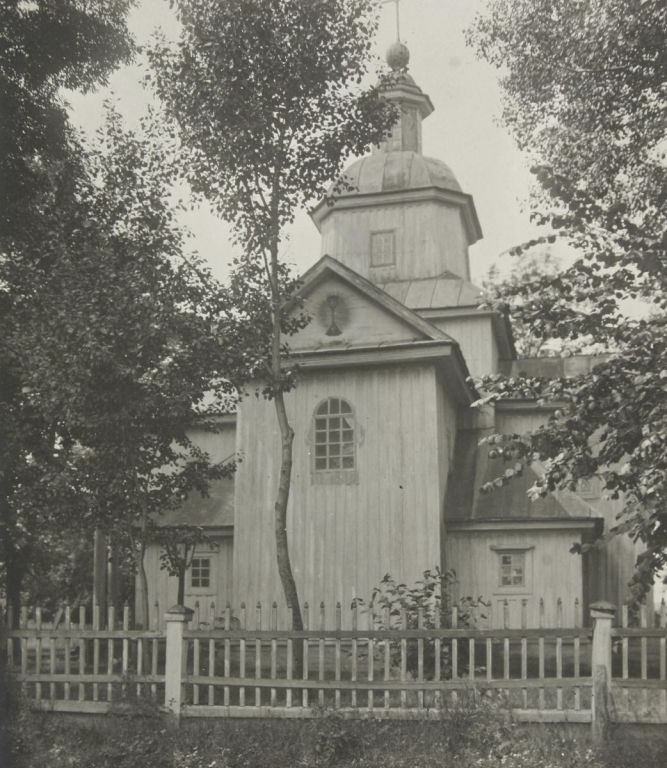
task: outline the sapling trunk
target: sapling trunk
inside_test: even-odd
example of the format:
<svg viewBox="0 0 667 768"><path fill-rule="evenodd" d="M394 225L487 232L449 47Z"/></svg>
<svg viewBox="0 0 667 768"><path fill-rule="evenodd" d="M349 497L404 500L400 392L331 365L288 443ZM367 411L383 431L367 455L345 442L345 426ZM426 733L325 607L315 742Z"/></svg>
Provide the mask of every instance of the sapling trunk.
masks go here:
<svg viewBox="0 0 667 768"><path fill-rule="evenodd" d="M137 624L145 629L149 629L148 582L144 563L145 545L141 544L138 548L134 547L135 557L135 565L139 581L139 592L137 604L137 611L136 620Z"/></svg>
<svg viewBox="0 0 667 768"><path fill-rule="evenodd" d="M298 594L291 564L287 531L287 513L291 483L294 431L289 423L282 385L281 324L281 299L278 281L278 241L276 236L271 249L271 271L270 275L272 300L272 345L271 366L275 384L274 399L275 409L281 435L281 462L278 487L274 509L274 522L278 571L286 602L292 612L292 630L303 630L303 622ZM302 643L295 643L295 674L300 675L303 663Z"/></svg>
<svg viewBox="0 0 667 768"><path fill-rule="evenodd" d="M177 604L181 606L185 605L184 595L185 591L186 565L180 568L178 575L178 589Z"/></svg>

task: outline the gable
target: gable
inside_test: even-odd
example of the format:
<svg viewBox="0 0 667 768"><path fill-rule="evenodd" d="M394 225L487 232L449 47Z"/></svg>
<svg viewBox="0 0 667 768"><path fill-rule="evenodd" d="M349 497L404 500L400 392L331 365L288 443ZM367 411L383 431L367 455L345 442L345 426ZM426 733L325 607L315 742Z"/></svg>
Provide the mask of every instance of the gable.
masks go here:
<svg viewBox="0 0 667 768"><path fill-rule="evenodd" d="M304 281L298 295L303 303L303 310L310 318L308 325L289 339L290 347L295 350L313 350L328 348L402 343L414 341L449 339L446 335L353 271L329 257L323 257L304 277ZM292 313L297 314L300 310L295 308Z"/></svg>

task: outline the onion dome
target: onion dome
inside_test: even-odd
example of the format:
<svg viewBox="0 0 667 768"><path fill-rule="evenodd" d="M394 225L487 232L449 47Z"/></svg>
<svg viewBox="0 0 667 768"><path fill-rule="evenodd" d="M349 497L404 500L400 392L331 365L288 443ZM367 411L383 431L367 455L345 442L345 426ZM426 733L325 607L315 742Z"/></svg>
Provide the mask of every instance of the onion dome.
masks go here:
<svg viewBox="0 0 667 768"><path fill-rule="evenodd" d="M362 158L351 164L344 172L345 181L350 185L351 189L347 194L367 194L428 187L435 187L440 189L461 192L461 187L449 166L440 160L422 155L414 151L391 151L389 152L379 152Z"/></svg>

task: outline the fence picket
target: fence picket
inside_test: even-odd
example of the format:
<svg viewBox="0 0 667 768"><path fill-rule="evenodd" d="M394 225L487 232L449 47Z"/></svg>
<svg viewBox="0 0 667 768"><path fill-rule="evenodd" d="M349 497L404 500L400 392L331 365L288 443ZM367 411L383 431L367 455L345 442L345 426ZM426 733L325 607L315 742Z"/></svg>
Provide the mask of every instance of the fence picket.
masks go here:
<svg viewBox="0 0 667 768"><path fill-rule="evenodd" d="M374 655L375 649L374 644L374 640L369 634L367 651L368 657L367 678L369 682L374 682ZM373 631L375 627L374 617L372 607L369 607L367 616L368 618L368 627L369 633ZM367 702L369 711L374 710L374 692L372 688L369 688L368 693L368 700Z"/></svg>
<svg viewBox="0 0 667 768"><path fill-rule="evenodd" d="M79 668L78 670L80 675L85 675L86 669L86 641L82 638L79 645L80 649L79 662ZM85 630L86 624L86 609L84 605L79 606L79 630ZM85 683L79 681L78 689L79 701L85 701Z"/></svg>
<svg viewBox="0 0 667 768"><path fill-rule="evenodd" d="M109 638L107 642L107 675L113 675L114 657L114 642L113 638ZM112 631L115 629L115 606L110 605L108 609L108 629ZM113 691L112 684L110 681L107 685L107 702L112 702Z"/></svg>
<svg viewBox="0 0 667 768"><path fill-rule="evenodd" d="M435 659L434 660L434 681L440 681L442 676L441 661L442 648L441 645L441 640L438 636L435 641L434 646ZM451 646L451 676L454 681L458 678L458 640L452 637ZM451 610L451 628L456 629L458 625L458 607L454 605ZM434 623L437 628L441 628L442 624L442 618L440 606L436 606L434 617ZM442 703L440 690L435 692L434 701L436 708L440 708ZM452 689L451 696L453 706L456 706L458 695L456 691Z"/></svg>
<svg viewBox="0 0 667 768"><path fill-rule="evenodd" d="M143 638L139 637L137 640L137 674L140 678L144 673L143 665L144 659L144 651ZM136 686L136 694L137 698L142 698L143 687L141 682L138 682Z"/></svg>
<svg viewBox="0 0 667 768"><path fill-rule="evenodd" d="M556 678L561 679L563 675L563 644L562 637L558 636L556 638ZM562 600L559 596L557 599L556 616L556 622L557 628L561 628L563 616L562 607ZM559 711L563 709L563 691L562 687L557 687L556 692L556 698L557 700L556 707Z"/></svg>
<svg viewBox="0 0 667 768"><path fill-rule="evenodd" d="M40 633L37 638L36 647L36 652L35 667L37 675L40 675L42 671L42 638ZM35 612L35 621L37 630L41 630L42 626L42 611L41 607L36 607ZM35 688L37 702L41 701L42 695L42 684L38 681Z"/></svg>
<svg viewBox="0 0 667 768"><path fill-rule="evenodd" d="M241 678L245 678L246 674L246 641L243 636L239 642L239 665ZM241 614L240 619L241 629L245 630L247 627L247 612L245 602L241 602ZM239 705L243 707L246 703L245 697L246 693L245 687L241 686L239 690ZM288 640L288 665L287 678L291 679L291 644ZM288 689L288 707L291 703L291 690Z"/></svg>
<svg viewBox="0 0 667 768"><path fill-rule="evenodd" d="M417 678L418 682L424 682L424 639L420 636L417 640L418 663ZM423 609L420 605L418 609L417 620L417 629L423 629L424 625ZM423 689L418 689L417 693L418 707L423 710L424 704L424 693Z"/></svg>
<svg viewBox="0 0 667 768"><path fill-rule="evenodd" d="M527 680L528 649L527 638L524 634L521 638L521 680ZM526 631L527 628L527 599L523 598L521 602L521 628ZM521 688L522 704L524 709L528 709L528 694L526 686Z"/></svg>
<svg viewBox="0 0 667 768"><path fill-rule="evenodd" d="M286 679L291 682L293 679L293 649L291 636L288 636L286 647ZM288 607L288 613L289 629L294 630L294 613L293 608L290 604ZM286 707L290 708L292 705L292 690L291 686L286 689Z"/></svg>
<svg viewBox="0 0 667 768"><path fill-rule="evenodd" d="M640 673L643 680L647 680L647 638L643 635L640 639L641 652L640 659L641 669ZM640 607L640 628L647 628L647 614L646 605L642 604Z"/></svg>
<svg viewBox="0 0 667 768"><path fill-rule="evenodd" d="M659 678L664 682L667 678L667 644L665 634L659 638ZM663 597L660 604L659 619L659 627L664 630L667 629L667 605ZM667 713L667 689L662 689L660 695L662 711Z"/></svg>
<svg viewBox="0 0 667 768"><path fill-rule="evenodd" d="M99 673L100 647L100 641L96 636L93 640L93 673L96 677ZM94 601L92 609L92 622L93 630L100 630L100 606ZM99 701L99 685L95 682L92 687L93 693L93 701Z"/></svg>
<svg viewBox="0 0 667 768"><path fill-rule="evenodd" d="M309 667L308 649L309 651L308 639L304 638L302 642L303 656L303 664L302 677L304 681L308 680ZM309 629L309 607L308 602L305 601L303 611L303 622L304 630ZM302 706L306 709L308 706L308 700L309 692L307 687L304 687L302 691Z"/></svg>
<svg viewBox="0 0 667 768"><path fill-rule="evenodd" d="M385 682L390 680L391 670L390 666L391 648L391 644L390 635L384 638L384 680ZM390 610L388 606L385 606L383 613L383 618L385 629L390 629ZM390 691L385 688L384 693L384 708L389 710L390 704Z"/></svg>
<svg viewBox="0 0 667 768"><path fill-rule="evenodd" d="M510 642L509 637L505 636L503 640L503 675L504 679L510 679ZM510 620L509 615L509 604L507 598L505 598L503 608L503 625L505 630L509 629Z"/></svg>
<svg viewBox="0 0 667 768"><path fill-rule="evenodd" d="M544 680L545 676L545 657L544 638L541 633L538 639L538 675L540 680ZM540 629L544 628L544 599L540 598L538 606L539 616L539 627ZM545 706L545 691L544 686L540 686L538 693L538 709L543 710Z"/></svg>
<svg viewBox="0 0 667 768"><path fill-rule="evenodd" d="M335 641L335 667L334 674L336 683L341 681L341 641L339 636L336 636ZM342 627L342 607L340 602L337 601L335 611L335 624L336 632L340 632ZM334 694L334 705L335 709L340 709L341 703L341 694L340 687L336 686Z"/></svg>
<svg viewBox="0 0 667 768"><path fill-rule="evenodd" d="M405 683L407 679L407 641L405 637L401 635L400 644L400 677L401 683ZM400 628L403 630L407 629L407 614L405 608L402 606L400 614ZM403 685L400 692L400 700L402 709L406 707L407 697L407 692L405 686Z"/></svg>
<svg viewBox="0 0 667 768"><path fill-rule="evenodd" d="M580 639L578 635L574 639L573 645L574 663L574 678L580 678ZM574 608L574 622L575 628L580 628L582 624L581 617L579 599L575 597ZM577 686L574 690L574 709L578 712L581 708L581 689Z"/></svg>
<svg viewBox="0 0 667 768"><path fill-rule="evenodd" d="M122 642L122 672L123 678L127 678L129 667L129 640L127 636L124 636ZM123 629L125 633L129 631L130 625L130 617L129 606L126 602L123 607ZM124 680L122 684L122 691L127 692L127 684Z"/></svg>
<svg viewBox="0 0 667 768"><path fill-rule="evenodd" d="M351 667L351 680L356 683L357 679L358 669L358 642L355 635L352 640L352 646L351 650L352 654ZM352 630L356 633L358 626L358 606L356 600L352 605ZM351 694L351 706L356 709L357 706L357 692L356 688L353 688Z"/></svg>
<svg viewBox="0 0 667 768"><path fill-rule="evenodd" d="M277 640L275 636L271 640L271 648L270 673L271 679L275 680L277 676ZM275 600L272 605L271 624L271 629L277 631L277 625L278 621L277 616L278 606ZM276 706L277 694L277 688L271 688L270 693L270 700L271 706Z"/></svg>
<svg viewBox="0 0 667 768"><path fill-rule="evenodd" d="M258 635L255 642L255 679L261 679L262 675L262 642ZM258 601L256 608L256 628L261 631L262 623L262 607L260 602ZM255 687L255 706L257 707L261 706L261 687Z"/></svg>
<svg viewBox="0 0 667 768"><path fill-rule="evenodd" d="M229 678L231 675L231 645L229 637L225 637L224 645L223 673L225 678ZM226 632L229 632L231 628L231 607L228 601L226 605L224 615L224 627ZM223 689L223 700L224 706L230 706L230 688L227 684Z"/></svg>
<svg viewBox="0 0 667 768"><path fill-rule="evenodd" d="M153 638L151 645L151 673L153 678L157 677L158 667L158 642L157 638ZM151 695L154 701L157 699L157 687L156 683L151 683Z"/></svg>
<svg viewBox="0 0 667 768"><path fill-rule="evenodd" d="M71 697L71 685L69 680L71 673L71 639L69 633L71 630L71 609L68 604L65 608L64 628L67 633L64 642L65 648L64 671L67 679L64 685L64 697L67 702Z"/></svg>
<svg viewBox="0 0 667 768"><path fill-rule="evenodd" d="M193 638L193 673L196 677L200 675L200 638ZM194 706L199 704L199 693L200 691L198 683L194 683L192 693ZM199 615L199 604L197 600L195 604L195 615ZM196 626L199 626L198 621Z"/></svg>
<svg viewBox="0 0 667 768"><path fill-rule="evenodd" d="M49 667L51 676L56 674L56 638L53 634L49 639ZM49 697L50 701L54 701L56 697L56 686L54 682L49 683Z"/></svg>
<svg viewBox="0 0 667 768"><path fill-rule="evenodd" d="M433 642L433 679L436 681L440 680L443 671L440 669L442 648L442 642L438 636ZM436 604L433 614L433 622L434 626L440 629L441 625L440 606ZM440 707L441 703L440 691L436 691L433 697L433 702L435 705L436 709Z"/></svg>
<svg viewBox="0 0 667 768"><path fill-rule="evenodd" d="M212 679L215 675L215 640L211 638L208 643L208 677ZM208 704L211 707L214 703L214 684L209 683L207 690Z"/></svg>

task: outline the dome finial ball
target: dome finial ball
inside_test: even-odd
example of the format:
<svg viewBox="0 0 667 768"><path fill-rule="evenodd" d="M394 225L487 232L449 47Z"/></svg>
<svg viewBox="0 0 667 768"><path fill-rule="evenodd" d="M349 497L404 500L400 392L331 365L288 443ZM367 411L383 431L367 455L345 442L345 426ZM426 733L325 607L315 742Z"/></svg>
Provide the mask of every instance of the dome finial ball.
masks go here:
<svg viewBox="0 0 667 768"><path fill-rule="evenodd" d="M395 71L405 69L408 65L410 56L409 51L406 45L397 40L388 49L386 55L386 59L391 69Z"/></svg>

